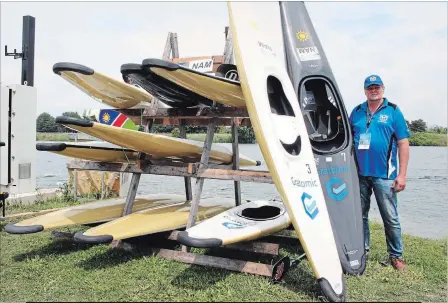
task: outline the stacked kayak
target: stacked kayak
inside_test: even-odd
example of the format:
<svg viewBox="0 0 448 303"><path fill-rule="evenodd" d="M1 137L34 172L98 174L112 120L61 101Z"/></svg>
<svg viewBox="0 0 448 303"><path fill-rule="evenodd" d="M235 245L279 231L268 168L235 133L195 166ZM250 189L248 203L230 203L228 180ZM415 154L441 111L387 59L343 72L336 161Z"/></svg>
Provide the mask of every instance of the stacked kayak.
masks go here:
<svg viewBox="0 0 448 303"><path fill-rule="evenodd" d="M122 109L127 108L138 108L153 107L156 100L144 90L140 88L115 79L93 70L93 69L83 65L69 62L60 62L53 65L53 72L61 77L94 99L100 102L113 107Z"/></svg>
<svg viewBox="0 0 448 303"><path fill-rule="evenodd" d="M203 149L203 143L197 141L177 138L138 131L86 120L61 116L56 118L56 123L64 125L70 128L90 135L125 148L149 154L152 159L164 159L164 158L186 162L198 162L201 157ZM210 163L217 164L228 164L232 163L232 151L225 147L213 143L210 153ZM239 153L240 166L255 166L260 165L260 162L251 159Z"/></svg>
<svg viewBox="0 0 448 303"><path fill-rule="evenodd" d="M141 64L123 64L120 69L124 80L128 83L140 86L152 95L156 97L161 101L172 107L177 107L182 108L196 106L211 106L214 102L206 98L184 88L173 82L171 82L163 78L154 73L149 69L144 68Z"/></svg>
<svg viewBox="0 0 448 303"><path fill-rule="evenodd" d="M125 198L118 198L92 202L80 205L64 208L53 212L38 216L15 223L8 223L5 227L6 232L13 234L26 234L35 233L51 229L66 227L81 224L89 224L105 222L121 217L125 203ZM166 194L154 194L156 195L137 196L134 201L132 213L147 209L165 207L185 202L185 197L180 195Z"/></svg>
<svg viewBox="0 0 448 303"><path fill-rule="evenodd" d="M108 142L94 141L90 141L86 142L40 142L36 143L36 150L41 151L46 151L68 157L94 161L105 162L132 163L136 162L138 154L138 152L118 146Z"/></svg>
<svg viewBox="0 0 448 303"><path fill-rule="evenodd" d="M191 205L191 201L181 201L167 205L151 207L125 216L112 221L75 234L74 239L79 242L88 243L109 243L114 240L119 240L182 228L187 225ZM200 200L197 215L197 221L199 222L223 212L231 208L235 203L234 199L228 198L207 198Z"/></svg>

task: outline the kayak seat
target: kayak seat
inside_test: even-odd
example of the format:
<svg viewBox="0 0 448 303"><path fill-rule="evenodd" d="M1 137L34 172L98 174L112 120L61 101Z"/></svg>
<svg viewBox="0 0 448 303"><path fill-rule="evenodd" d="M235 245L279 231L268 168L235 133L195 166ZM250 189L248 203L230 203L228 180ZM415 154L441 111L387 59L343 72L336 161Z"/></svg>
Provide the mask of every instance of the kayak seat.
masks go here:
<svg viewBox="0 0 448 303"><path fill-rule="evenodd" d="M347 135L342 117L341 106L338 102L338 98L329 84L324 80L320 78L307 80L301 85L299 98L300 105L311 144L315 150L323 153L327 153L342 148L347 142Z"/></svg>
<svg viewBox="0 0 448 303"><path fill-rule="evenodd" d="M318 92L312 91L306 91L306 96L302 104L305 123L310 139L316 141L327 141L332 139L338 135L340 129L339 124L340 122L338 109L329 101L325 91Z"/></svg>

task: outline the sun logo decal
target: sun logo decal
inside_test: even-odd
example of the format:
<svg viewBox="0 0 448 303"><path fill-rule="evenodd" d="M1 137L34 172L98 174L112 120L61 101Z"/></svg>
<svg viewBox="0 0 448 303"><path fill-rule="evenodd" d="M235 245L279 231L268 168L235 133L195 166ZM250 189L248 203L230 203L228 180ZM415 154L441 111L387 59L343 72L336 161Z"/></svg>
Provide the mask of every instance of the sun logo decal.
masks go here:
<svg viewBox="0 0 448 303"><path fill-rule="evenodd" d="M296 35L300 42L301 40L302 42L308 40L308 33L301 31L300 31L296 33Z"/></svg>
<svg viewBox="0 0 448 303"><path fill-rule="evenodd" d="M250 23L253 28L258 29L258 27L257 23L256 23L253 21L250 22Z"/></svg>
<svg viewBox="0 0 448 303"><path fill-rule="evenodd" d="M108 123L110 120L110 115L107 113L105 113L102 117L103 122Z"/></svg>

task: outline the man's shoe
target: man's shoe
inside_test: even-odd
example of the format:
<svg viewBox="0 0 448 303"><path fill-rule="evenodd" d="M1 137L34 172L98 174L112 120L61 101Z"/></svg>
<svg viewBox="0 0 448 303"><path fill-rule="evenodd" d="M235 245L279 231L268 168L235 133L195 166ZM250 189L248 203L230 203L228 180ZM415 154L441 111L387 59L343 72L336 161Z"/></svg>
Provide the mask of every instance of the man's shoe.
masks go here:
<svg viewBox="0 0 448 303"><path fill-rule="evenodd" d="M406 265L402 259L396 258L392 258L391 257L390 262L394 269L399 270L397 271L402 271L406 269Z"/></svg>

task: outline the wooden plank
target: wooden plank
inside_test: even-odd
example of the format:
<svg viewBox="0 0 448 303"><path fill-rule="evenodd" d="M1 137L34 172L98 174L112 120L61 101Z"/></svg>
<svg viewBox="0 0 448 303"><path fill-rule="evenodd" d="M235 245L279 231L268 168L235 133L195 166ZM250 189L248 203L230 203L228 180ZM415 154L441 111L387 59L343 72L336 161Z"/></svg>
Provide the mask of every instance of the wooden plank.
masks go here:
<svg viewBox="0 0 448 303"><path fill-rule="evenodd" d="M251 274L264 276L271 277L272 273L272 266L267 264L258 263L252 262L219 257L198 254L180 251L177 251L165 249L156 249L155 255L162 257L166 259L179 261L184 263L197 265L208 266L223 269L239 272L245 272Z"/></svg>
<svg viewBox="0 0 448 303"><path fill-rule="evenodd" d="M226 248L251 252L263 254L278 255L279 253L279 245L274 243L258 242L243 242L234 244L227 245L222 247Z"/></svg>
<svg viewBox="0 0 448 303"><path fill-rule="evenodd" d="M226 40L224 52L224 63L229 64L234 64L233 59L233 44L231 34L231 30L230 32L229 27L225 27L225 32Z"/></svg>
<svg viewBox="0 0 448 303"><path fill-rule="evenodd" d="M273 183L272 179L269 172L260 171L244 170L235 170L213 169L205 169L197 172L196 174L198 177L205 178L224 180L230 180L246 182L265 183Z"/></svg>
<svg viewBox="0 0 448 303"><path fill-rule="evenodd" d="M123 208L123 211L122 216L125 216L131 213L136 195L141 175L140 173L133 173L126 199L126 202Z"/></svg>
<svg viewBox="0 0 448 303"><path fill-rule="evenodd" d="M119 109L119 111L128 116L140 116L140 115L144 118L148 118L175 117L184 119L193 118L197 119L201 117L210 118L225 118L238 117L249 118L248 114L247 109L243 108L225 107L218 107L214 108L210 107L197 107L195 108L145 108L142 113L142 109Z"/></svg>
<svg viewBox="0 0 448 303"><path fill-rule="evenodd" d="M191 177L184 177L185 189L186 199L187 201L191 201L192 199L192 192L191 181ZM180 128L180 138L187 138L186 133L186 122L183 118L180 122L179 126Z"/></svg>
<svg viewBox="0 0 448 303"><path fill-rule="evenodd" d="M179 57L178 42L177 33L172 33L171 38L171 42L172 56L173 58L177 58Z"/></svg>
<svg viewBox="0 0 448 303"><path fill-rule="evenodd" d="M187 229L191 227L195 224L197 216L197 212L204 181L204 178L200 177L197 177L194 189L193 198L191 205L189 218L186 227ZM206 137L203 148L203 152L201 157L199 169L203 168L208 164L212 142L213 140L215 129L215 119L212 119L208 127Z"/></svg>
<svg viewBox="0 0 448 303"><path fill-rule="evenodd" d="M193 195L191 203L189 215L186 227L187 229L195 225L199 203L202 191L204 180L204 178L197 177L195 183ZM211 119L207 129L206 140L204 141L203 150L200 162L199 168L201 168L208 164L210 153L211 148L215 130L216 119ZM182 251L186 252L189 249L185 246L182 246Z"/></svg>
<svg viewBox="0 0 448 303"><path fill-rule="evenodd" d="M233 152L232 159L233 159L232 164L233 162L232 167L235 171L239 169L239 155L238 134L238 123L234 117L232 120L232 154ZM241 203L241 192L240 181L234 181L234 185L235 205L240 207Z"/></svg>
<svg viewBox="0 0 448 303"><path fill-rule="evenodd" d="M222 180L233 180L245 182L274 183L268 171L238 170L214 168L201 168L197 171L191 171L194 166L190 166L190 171L188 165L182 166L169 166L149 165L145 165L139 168L137 164L127 163L116 163L98 162L76 159L67 164L67 168L85 170L108 171L112 171L130 173L153 174L157 175L186 176L197 178L206 178Z"/></svg>
<svg viewBox="0 0 448 303"><path fill-rule="evenodd" d="M169 32L167 36L166 45L165 43L164 51L162 57L163 60L165 60L169 59L171 51L171 32Z"/></svg>
<svg viewBox="0 0 448 303"><path fill-rule="evenodd" d="M179 124L180 138L187 138L186 133L186 123L185 119L180 119Z"/></svg>
<svg viewBox="0 0 448 303"><path fill-rule="evenodd" d="M170 118L148 118L144 117L142 118L144 122L151 120L154 120L154 124L165 125L179 125L179 121L182 119L188 120L188 125L201 126L205 126L209 124L210 117L188 117L182 116L184 117ZM217 118L216 126L231 126L232 121L228 118ZM240 126L252 126L251 122L249 118L238 118ZM140 117L136 117L132 116L133 121L138 124L140 123Z"/></svg>

